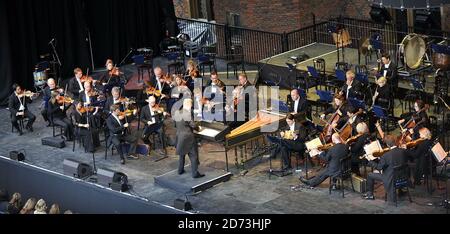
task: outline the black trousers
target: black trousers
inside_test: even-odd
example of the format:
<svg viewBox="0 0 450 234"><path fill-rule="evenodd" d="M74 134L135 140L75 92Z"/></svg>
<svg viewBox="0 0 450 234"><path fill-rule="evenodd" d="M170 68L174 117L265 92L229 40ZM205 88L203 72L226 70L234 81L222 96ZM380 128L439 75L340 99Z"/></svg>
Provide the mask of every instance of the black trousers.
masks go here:
<svg viewBox="0 0 450 234"><path fill-rule="evenodd" d="M317 175L313 178L309 180L309 185L313 187L315 187L319 185L329 177L329 175L327 169L326 169L322 171Z"/></svg>
<svg viewBox="0 0 450 234"><path fill-rule="evenodd" d="M165 143L163 129L163 122L159 122L151 125L147 125L144 127L143 136L143 140L147 141L150 135L150 134L157 133L163 148L165 148Z"/></svg>
<svg viewBox="0 0 450 234"><path fill-rule="evenodd" d="M373 195L375 181L383 181L382 174L378 173L369 173L367 179L367 186L368 194Z"/></svg>
<svg viewBox="0 0 450 234"><path fill-rule="evenodd" d="M60 126L64 128L65 137L69 140L73 140L74 132L74 128L71 122L68 118L54 118L53 120L53 124L57 126Z"/></svg>
<svg viewBox="0 0 450 234"><path fill-rule="evenodd" d="M100 146L100 142L99 135L98 131L94 129L89 130L84 128L79 128L78 131L78 135L83 139L84 147L87 152L94 152L96 147Z"/></svg>
<svg viewBox="0 0 450 234"><path fill-rule="evenodd" d="M135 154L137 145L138 138L133 135L129 134L125 134L125 135L120 136L114 135L116 136L112 136L110 141L116 148L119 152L121 159L125 159L124 156L121 142L129 143L130 144L130 148L128 152L128 155L133 154Z"/></svg>
<svg viewBox="0 0 450 234"><path fill-rule="evenodd" d="M48 114L48 110L45 108L41 110L41 114L44 120L44 121L49 122Z"/></svg>
<svg viewBox="0 0 450 234"><path fill-rule="evenodd" d="M33 124L36 119L35 115L32 113L27 109L23 111L25 112L24 113L23 118L28 118L27 128L28 127L32 127ZM22 117L18 116L16 116L12 114L11 115L11 122L14 127L18 130L19 129L18 120L18 119Z"/></svg>
<svg viewBox="0 0 450 234"><path fill-rule="evenodd" d="M198 154L198 147L196 143L195 144L190 150L188 153L189 158L191 163L191 171L192 177L195 177L198 173L198 167L199 163ZM187 155L179 155L179 161L178 172L180 173L184 170L185 160L185 156Z"/></svg>
<svg viewBox="0 0 450 234"><path fill-rule="evenodd" d="M291 167L291 163L289 155L289 152L294 151L299 152L302 156L305 150L305 146L303 142L302 141L298 141L282 139L278 137L271 136L267 136L267 139L272 143L277 145L277 146L271 153L271 157L274 158L279 153L281 153L282 165L282 169L286 169Z"/></svg>

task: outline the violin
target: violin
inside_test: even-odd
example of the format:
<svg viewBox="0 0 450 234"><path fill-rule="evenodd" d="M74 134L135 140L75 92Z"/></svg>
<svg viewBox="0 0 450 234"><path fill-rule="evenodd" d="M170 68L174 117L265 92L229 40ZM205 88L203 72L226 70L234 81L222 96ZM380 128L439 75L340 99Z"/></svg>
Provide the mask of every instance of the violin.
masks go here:
<svg viewBox="0 0 450 234"><path fill-rule="evenodd" d="M89 112L93 112L95 108L91 106L85 107L83 106L78 108L77 106L77 111L81 113L82 114Z"/></svg>
<svg viewBox="0 0 450 234"><path fill-rule="evenodd" d="M82 83L87 82L93 83L92 82L94 81L92 77L88 76L82 76L80 79L80 80Z"/></svg>
<svg viewBox="0 0 450 234"><path fill-rule="evenodd" d="M114 67L109 71L109 76L119 76L121 73L119 69L120 68Z"/></svg>
<svg viewBox="0 0 450 234"><path fill-rule="evenodd" d="M37 93L34 93L30 91L23 90L19 95L21 97L32 97L37 95Z"/></svg>
<svg viewBox="0 0 450 234"><path fill-rule="evenodd" d="M357 139L363 135L365 134L358 134L356 135L351 137L346 140L346 144L347 144L349 145L354 143L354 141L355 143Z"/></svg>
<svg viewBox="0 0 450 234"><path fill-rule="evenodd" d="M148 87L146 90L146 94L148 95L157 96L155 97L160 97L162 93L161 94L161 90L158 90L154 87Z"/></svg>
<svg viewBox="0 0 450 234"><path fill-rule="evenodd" d="M62 105L65 104L70 104L74 102L74 100L72 98L63 96L58 96L56 99L58 104Z"/></svg>
<svg viewBox="0 0 450 234"><path fill-rule="evenodd" d="M418 139L408 142L405 145L406 149L408 149L416 147L416 146L426 140L423 138L418 138Z"/></svg>
<svg viewBox="0 0 450 234"><path fill-rule="evenodd" d="M122 111L124 112L119 112L118 116L127 117L129 117L133 115L134 110L126 109L128 110Z"/></svg>
<svg viewBox="0 0 450 234"><path fill-rule="evenodd" d="M320 146L319 145L317 149L320 151L326 151L328 150L336 144L333 143L329 143L325 144Z"/></svg>

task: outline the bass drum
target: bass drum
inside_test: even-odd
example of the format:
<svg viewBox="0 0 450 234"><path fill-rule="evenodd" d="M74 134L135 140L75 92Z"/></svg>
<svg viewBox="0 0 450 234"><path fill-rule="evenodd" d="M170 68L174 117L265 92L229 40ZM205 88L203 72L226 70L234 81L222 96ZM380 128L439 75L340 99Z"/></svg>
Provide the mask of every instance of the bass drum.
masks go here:
<svg viewBox="0 0 450 234"><path fill-rule="evenodd" d="M34 80L35 87L36 86L42 86L46 84L47 80L47 73L45 71L42 71L38 72L33 72Z"/></svg>
<svg viewBox="0 0 450 234"><path fill-rule="evenodd" d="M420 36L416 34L408 34L402 41L400 47L400 53L402 53L403 57L404 63L407 67L411 69L415 69L417 68L421 65L424 54L425 56L426 48L426 44L423 38Z"/></svg>

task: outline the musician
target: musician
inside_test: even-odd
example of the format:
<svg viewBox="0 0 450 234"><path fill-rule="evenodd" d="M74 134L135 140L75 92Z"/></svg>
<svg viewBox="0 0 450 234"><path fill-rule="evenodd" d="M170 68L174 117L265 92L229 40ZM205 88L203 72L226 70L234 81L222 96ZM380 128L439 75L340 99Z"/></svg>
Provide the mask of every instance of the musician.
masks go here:
<svg viewBox="0 0 450 234"><path fill-rule="evenodd" d="M303 114L307 112L308 103L306 98L302 98L299 93L298 89L293 89L292 91L291 89L290 95L287 101L288 101L289 111L290 113L294 114L296 118L300 116L300 114Z"/></svg>
<svg viewBox="0 0 450 234"><path fill-rule="evenodd" d="M416 123L413 129L409 129L410 133L412 134L412 138L413 140L418 138L419 136L419 129L423 127L428 127L430 122L429 118L426 112L428 107L422 100L416 100L414 104L414 108L415 112L413 113L406 113L401 115L400 118L402 118L398 121L399 125L412 120Z"/></svg>
<svg viewBox="0 0 450 234"><path fill-rule="evenodd" d="M75 111L73 114L77 133L83 140L84 147L87 152L94 152L96 147L100 146L100 142L99 135L98 131L92 126L92 117L97 116L99 108L94 108L94 112L91 114L89 109L85 107L83 102L78 102L76 105Z"/></svg>
<svg viewBox="0 0 450 234"><path fill-rule="evenodd" d="M324 181L329 177L333 177L339 174L341 169L340 160L344 158L348 155L348 146L343 143L338 133L334 133L332 136L332 142L334 145L326 152L321 152L318 156L328 162L326 168L313 178L309 180L303 177L300 177L300 180L305 184L312 187L316 187ZM316 148L312 150L317 150ZM335 181L332 182L335 183Z"/></svg>
<svg viewBox="0 0 450 234"><path fill-rule="evenodd" d="M48 113L48 103L51 98L51 93L52 91L56 91L60 93L60 94L64 92L64 90L56 87L56 83L54 79L53 78L49 78L47 81L47 87L44 89L43 94L43 107L41 113L41 114L43 117L44 121L48 122L48 127L51 124L48 118L47 111Z"/></svg>
<svg viewBox="0 0 450 234"><path fill-rule="evenodd" d="M219 75L218 75L217 71L213 70L210 75L210 79L207 83L206 86L216 86L222 91L224 91L225 84L219 79Z"/></svg>
<svg viewBox="0 0 450 234"><path fill-rule="evenodd" d="M346 73L346 82L343 86L340 91L340 94L346 97L347 101L348 100L348 97L362 99L357 97L361 97L363 93L363 88L361 83L357 80L355 80L355 74L352 70L348 70Z"/></svg>
<svg viewBox="0 0 450 234"><path fill-rule="evenodd" d="M79 100L85 104L86 105L92 105L97 102L96 92L93 91L91 82L84 82L83 88L84 86L84 90L79 96Z"/></svg>
<svg viewBox="0 0 450 234"><path fill-rule="evenodd" d="M120 110L121 111L125 111L127 108L129 104L126 98L122 98L121 96L121 92L119 87L113 87L111 91L111 96L107 98L107 99L104 105L104 114L109 115L110 112L109 111L111 106L114 105L118 105ZM137 109L133 110L133 116L136 116L137 114Z"/></svg>
<svg viewBox="0 0 450 234"><path fill-rule="evenodd" d="M72 94L74 99L79 99L79 95L80 93L84 92L84 88L83 83L81 80L83 73L81 69L79 68L75 68L74 71L74 75L75 75L69 82L69 89Z"/></svg>
<svg viewBox="0 0 450 234"><path fill-rule="evenodd" d="M204 174L199 173L198 170L199 161L198 156L198 145L193 130L199 130L199 128L193 120L192 111L192 107L193 103L192 99L184 99L183 104L183 109L175 112L174 118L176 130L176 152L179 156L178 174L183 174L184 172L185 157L187 153L191 162L191 172L193 178L199 178L204 176Z"/></svg>
<svg viewBox="0 0 450 234"><path fill-rule="evenodd" d="M350 103L346 102L345 96L340 94L336 94L334 97L334 101L332 105L320 116L323 119L325 119L325 116L329 114L335 113L339 116L339 120L335 123L331 123L332 127L340 129L343 125L347 122L348 118L347 112L349 111L352 112L352 106Z"/></svg>
<svg viewBox="0 0 450 234"><path fill-rule="evenodd" d="M251 85L246 74L245 73L241 73L238 77L239 81L239 86L238 92L239 92L237 100L237 104L244 102L245 106L245 112L244 117L245 115L245 121L248 121L249 119L250 105L250 95L245 89L251 86ZM254 93L252 94L256 95L256 93Z"/></svg>
<svg viewBox="0 0 450 234"><path fill-rule="evenodd" d="M379 72L382 76L387 78L388 84L390 88L392 91L396 91L398 88L398 76L397 65L392 62L390 56L391 55L384 53L381 58L382 64Z"/></svg>
<svg viewBox="0 0 450 234"><path fill-rule="evenodd" d="M167 110L170 110L170 113L172 113L172 106L178 101L184 98L191 98L192 94L192 93L186 85L186 83L183 79L181 75L176 75L175 80L175 86L171 89L170 94L170 98L167 103Z"/></svg>
<svg viewBox="0 0 450 234"><path fill-rule="evenodd" d="M276 144L277 147L271 153L271 158L275 158L277 154L281 152L282 164L281 171L286 171L292 169L290 160L289 155L289 151L299 152L302 156L306 147L304 143L305 139L308 135L308 130L300 122L296 121L294 114L288 114L286 120L287 124L287 128L280 131L281 138L268 135L267 138L271 143Z"/></svg>
<svg viewBox="0 0 450 234"><path fill-rule="evenodd" d="M68 141L72 141L73 139L74 133L74 129L72 123L68 118L66 113L73 103L73 99L68 103L67 104L63 97L57 92L53 91L51 94L51 98L49 102L48 115L53 124L64 128L64 132L66 140ZM58 100L62 98L62 101Z"/></svg>
<svg viewBox="0 0 450 234"><path fill-rule="evenodd" d="M359 122L356 126L357 135L356 136L357 138L353 144L352 143L350 148L351 160L351 167L352 173L356 173L355 174L360 176L360 165L361 161L360 156L364 155L365 154L364 147L366 144L370 143L370 138L371 138L367 124L363 122Z"/></svg>
<svg viewBox="0 0 450 234"><path fill-rule="evenodd" d="M164 99L170 96L170 91L173 87L173 85L166 82L165 83L164 75L163 71L161 67L155 67L154 70L154 75L151 83L150 83L155 89L160 91L162 93L161 94L160 98Z"/></svg>
<svg viewBox="0 0 450 234"><path fill-rule="evenodd" d="M420 185L422 176L425 174L424 171L429 168L429 160L431 160L430 155L430 150L433 144L432 138L432 134L428 128L421 128L419 131L420 138L419 139L423 140L414 147L407 149L407 153L410 160L415 162L414 181L414 185Z"/></svg>
<svg viewBox="0 0 450 234"><path fill-rule="evenodd" d="M149 135L156 132L162 144L162 149L158 150L161 155L166 153L162 151L165 150L164 129L163 131L164 123L164 117L168 115L163 109L156 105L156 99L154 96L150 96L147 100L148 104L142 108L141 115L141 119L145 124L144 130L143 132L142 139L144 143L149 144Z"/></svg>
<svg viewBox="0 0 450 234"><path fill-rule="evenodd" d="M376 172L378 173L373 172L368 174L367 183L367 187L368 191L363 197L364 199L373 200L375 199L373 192L374 190L374 185L375 181L382 181L385 190L387 194L388 201L394 201L395 192L394 190L393 179L394 167L401 166L405 164L407 159L407 155L405 149L399 148L396 145L396 137L389 135L385 135L384 141L391 150L387 152L382 156L380 158L378 162L373 161L369 161L368 165L379 171L382 171L382 173Z"/></svg>
<svg viewBox="0 0 450 234"><path fill-rule="evenodd" d="M198 67L194 60L190 59L187 64L187 69L184 74L186 85L192 90L194 85L195 84L193 84L196 79L197 78L201 77L200 74Z"/></svg>
<svg viewBox="0 0 450 234"><path fill-rule="evenodd" d="M120 112L120 106L113 104L110 108L111 113L107 119L106 123L109 130L108 145L112 143L118 151L120 155L121 161L120 159L121 164L125 164L125 159L124 154L122 150L122 142L128 143L130 144L130 148L128 153L128 157L134 159L138 159L138 156L135 155L136 152L137 142L138 139L133 135L129 133L125 130L129 127L129 123L122 123L126 116Z"/></svg>
<svg viewBox="0 0 450 234"><path fill-rule="evenodd" d="M24 94L24 91L19 84L14 84L12 87L14 91L12 95L9 98L8 107L11 114L11 122L13 126L18 132L19 135L22 135L23 133L19 127L18 120L20 118L28 118L28 123L27 121L26 129L33 133L33 128L32 126L36 118L32 112L28 110L28 103L32 102L31 98Z"/></svg>
<svg viewBox="0 0 450 234"><path fill-rule="evenodd" d="M385 76L378 78L377 82L376 80L377 87L372 99L373 103L374 104L380 106L385 109L388 109L389 107L391 97L389 85L387 85L387 80Z"/></svg>
<svg viewBox="0 0 450 234"><path fill-rule="evenodd" d="M109 59L106 60L105 66L107 70L101 77L98 81L103 85L105 89L104 91L108 92L110 87L121 86L120 77L120 72L118 68L114 65L113 60Z"/></svg>

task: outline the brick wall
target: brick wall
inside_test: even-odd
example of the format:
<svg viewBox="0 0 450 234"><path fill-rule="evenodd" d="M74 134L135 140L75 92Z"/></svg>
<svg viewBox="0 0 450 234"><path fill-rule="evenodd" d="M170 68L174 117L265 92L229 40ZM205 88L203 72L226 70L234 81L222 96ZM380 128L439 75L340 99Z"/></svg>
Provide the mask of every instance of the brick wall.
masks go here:
<svg viewBox="0 0 450 234"><path fill-rule="evenodd" d="M442 30L445 31L450 32L450 5L448 5L443 7L443 12L441 21L442 23Z"/></svg>
<svg viewBox="0 0 450 234"><path fill-rule="evenodd" d="M175 9L175 13L178 18L190 18L190 9L189 0L173 0Z"/></svg>

